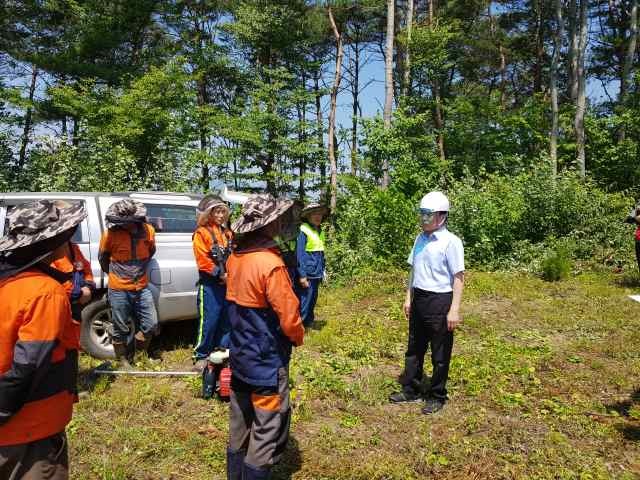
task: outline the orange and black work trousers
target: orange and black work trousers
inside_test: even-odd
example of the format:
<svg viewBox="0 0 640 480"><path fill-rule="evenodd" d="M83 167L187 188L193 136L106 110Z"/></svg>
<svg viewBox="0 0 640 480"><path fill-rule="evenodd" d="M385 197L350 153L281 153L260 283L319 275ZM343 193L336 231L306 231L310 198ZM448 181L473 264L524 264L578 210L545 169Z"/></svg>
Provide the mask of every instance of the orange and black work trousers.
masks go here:
<svg viewBox="0 0 640 480"><path fill-rule="evenodd" d="M400 378L400 382L404 392L410 395L418 395L422 393L424 358L429 346L431 347L432 374L430 388L426 395L443 401L447 399L446 383L448 378L454 336L452 331L448 331L447 324L447 316L452 300L452 293L436 293L414 288L411 308L407 351L405 355L405 368Z"/></svg>
<svg viewBox="0 0 640 480"><path fill-rule="evenodd" d="M227 454L227 479L234 480L269 479L271 467L281 459L287 443L289 432L291 415L287 366L278 370L278 385L273 387L261 387L248 384L232 376L230 406L229 439Z"/></svg>
<svg viewBox="0 0 640 480"><path fill-rule="evenodd" d="M49 437L24 444L5 446L0 446L0 478L12 480L65 480L69 479L68 470L68 449L66 435L64 431Z"/></svg>

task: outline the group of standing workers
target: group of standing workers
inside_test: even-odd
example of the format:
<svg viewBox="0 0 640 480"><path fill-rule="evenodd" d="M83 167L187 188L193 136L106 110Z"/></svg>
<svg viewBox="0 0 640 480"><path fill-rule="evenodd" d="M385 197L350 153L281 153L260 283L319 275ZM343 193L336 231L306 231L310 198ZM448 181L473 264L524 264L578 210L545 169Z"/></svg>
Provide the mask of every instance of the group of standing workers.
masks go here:
<svg viewBox="0 0 640 480"><path fill-rule="evenodd" d="M193 358L198 365L216 348L230 349L231 385L227 478L233 480L267 479L284 452L290 427L289 364L293 347L303 345L304 327L313 324L313 311L324 272L324 234L320 226L326 210L318 204L302 209L296 202L263 194L251 195L233 225L228 227L229 209L217 196L207 196L200 202L193 246L199 272L198 293L199 328ZM44 200L17 206L7 216L8 228L0 242L0 469L0 478L42 478L37 472L48 471L47 478L62 479L69 477L65 429L75 403L80 309L90 298L95 288L88 263L69 240L86 214L82 205ZM389 398L394 404L427 398L423 413L432 413L442 408L447 397L446 385L455 329L460 322L459 310L464 278L462 241L446 229L450 203L442 193L432 192L424 197L419 208L421 229L408 260L412 268L404 309L409 321L409 340L401 382L402 390ZM157 328L157 318L145 270L155 251L154 229L147 221L143 204L128 199L115 203L106 213L107 228L100 242L99 264L109 275L109 299L114 317L113 350L126 367L131 357L131 345L144 352ZM428 344L432 350L433 376L428 391L423 388L423 363ZM285 261L295 239L295 262Z"/></svg>
<svg viewBox="0 0 640 480"><path fill-rule="evenodd" d="M230 345L229 333L230 329L229 317L228 276L227 261L234 250L235 241L241 239L233 236L249 233L237 230L243 226L235 223L232 229L228 224L230 211L226 203L217 195L209 195L202 199L197 208L197 228L193 235L193 250L199 274L197 299L198 313L198 330L193 357L196 371L200 371L205 366L206 360L214 349L228 349ZM321 225L327 209L319 204L311 204L300 211L298 205L294 203L291 207L302 219L294 246L291 239L285 239L281 233L276 234L279 251L290 255L280 255L287 259L286 264L291 283L300 303L300 310L304 327L310 327L314 320L314 309L317 301L319 287L325 272L325 235ZM300 221L291 221L294 231Z"/></svg>

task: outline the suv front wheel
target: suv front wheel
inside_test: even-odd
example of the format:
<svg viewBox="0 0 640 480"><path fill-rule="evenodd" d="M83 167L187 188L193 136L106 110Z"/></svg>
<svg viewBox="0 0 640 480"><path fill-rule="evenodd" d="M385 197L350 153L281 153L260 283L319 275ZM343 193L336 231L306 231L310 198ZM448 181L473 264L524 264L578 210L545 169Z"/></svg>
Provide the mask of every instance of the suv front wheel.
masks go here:
<svg viewBox="0 0 640 480"><path fill-rule="evenodd" d="M111 342L113 330L113 324L111 318L111 310L106 300L106 295L96 301L91 303L84 308L82 312L82 317L80 341L83 350L92 356L101 359L111 359L115 357Z"/></svg>

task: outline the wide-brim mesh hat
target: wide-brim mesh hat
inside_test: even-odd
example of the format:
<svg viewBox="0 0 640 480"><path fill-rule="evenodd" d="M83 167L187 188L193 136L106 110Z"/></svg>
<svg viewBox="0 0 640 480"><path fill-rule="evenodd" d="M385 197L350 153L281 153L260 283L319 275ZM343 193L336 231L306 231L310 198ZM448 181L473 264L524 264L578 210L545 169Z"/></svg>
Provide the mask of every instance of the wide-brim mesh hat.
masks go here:
<svg viewBox="0 0 640 480"><path fill-rule="evenodd" d="M325 205L318 203L311 203L303 208L300 214L301 217L304 218L308 217L310 214L320 212L324 217L328 213L328 209Z"/></svg>
<svg viewBox="0 0 640 480"><path fill-rule="evenodd" d="M284 214L295 205L294 201L289 199L283 198L276 199L273 195L267 194L252 194L249 198L243 205L241 215L232 225L232 230L237 234L242 234L252 232L264 227Z"/></svg>
<svg viewBox="0 0 640 480"><path fill-rule="evenodd" d="M105 217L107 228L111 228L127 224L136 223L147 223L147 211L145 206L141 202L130 199L123 199L111 205L107 210Z"/></svg>
<svg viewBox="0 0 640 480"><path fill-rule="evenodd" d="M228 210L230 209L227 204L221 197L217 195L212 194L210 195L206 195L199 203L195 212L199 215L209 212L218 207L223 207Z"/></svg>
<svg viewBox="0 0 640 480"><path fill-rule="evenodd" d="M82 202L74 202L43 200L39 200L22 204L15 207L6 216L7 228L5 234L0 240L0 254L30 246L48 240L74 228L86 218L86 211Z"/></svg>
<svg viewBox="0 0 640 480"><path fill-rule="evenodd" d="M41 200L23 204L16 207L7 215L7 230L5 236L0 239L0 279L12 276L44 260L58 247L71 239L77 227L87 215L82 202L70 202Z"/></svg>

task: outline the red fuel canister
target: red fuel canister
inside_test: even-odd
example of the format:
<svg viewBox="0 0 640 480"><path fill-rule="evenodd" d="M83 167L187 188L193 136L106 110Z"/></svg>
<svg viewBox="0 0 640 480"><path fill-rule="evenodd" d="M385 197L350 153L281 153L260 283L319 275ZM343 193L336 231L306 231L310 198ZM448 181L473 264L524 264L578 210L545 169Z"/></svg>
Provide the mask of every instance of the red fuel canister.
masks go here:
<svg viewBox="0 0 640 480"><path fill-rule="evenodd" d="M230 396L231 373L231 369L227 366L222 368L219 375L219 389L218 393L221 399L228 400Z"/></svg>

